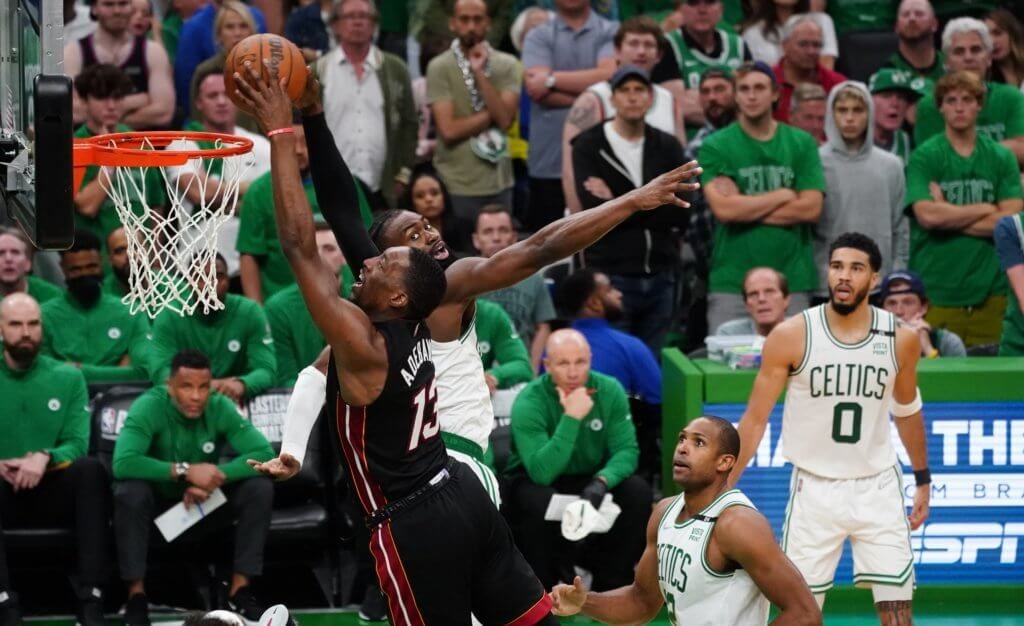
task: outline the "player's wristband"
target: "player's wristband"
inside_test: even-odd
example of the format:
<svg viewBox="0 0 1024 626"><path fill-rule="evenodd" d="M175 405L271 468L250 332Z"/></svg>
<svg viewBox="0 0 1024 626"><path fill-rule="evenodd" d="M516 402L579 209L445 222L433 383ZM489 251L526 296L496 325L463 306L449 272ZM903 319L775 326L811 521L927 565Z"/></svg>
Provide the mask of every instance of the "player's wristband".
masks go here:
<svg viewBox="0 0 1024 626"><path fill-rule="evenodd" d="M268 131L266 135L268 139L278 135L286 134L290 134L294 133L294 127L288 126Z"/></svg>
<svg viewBox="0 0 1024 626"><path fill-rule="evenodd" d="M925 468L920 470L914 470L915 483L918 486L929 484L932 482L930 470L929 468Z"/></svg>

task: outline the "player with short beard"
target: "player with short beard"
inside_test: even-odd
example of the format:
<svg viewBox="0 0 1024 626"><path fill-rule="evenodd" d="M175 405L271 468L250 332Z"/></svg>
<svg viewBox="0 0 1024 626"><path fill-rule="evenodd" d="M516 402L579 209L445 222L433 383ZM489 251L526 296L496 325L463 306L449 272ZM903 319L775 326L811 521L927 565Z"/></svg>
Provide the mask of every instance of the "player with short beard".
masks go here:
<svg viewBox="0 0 1024 626"><path fill-rule="evenodd" d="M930 485L922 404L915 371L921 348L914 332L898 326L895 315L868 305L867 296L878 283L882 256L875 241L859 233L844 233L831 243L829 258L829 301L782 323L769 334L762 352L762 364L739 428L741 449L731 476L736 483L764 436L769 416L781 392L788 385L782 422L782 445L787 459L794 465L791 493L782 541L784 551L802 573L820 606L830 588L844 543L849 537L853 546L855 585L871 587L881 624L910 623L914 575L908 528L918 529L928 516ZM901 440L911 458L916 485L909 525L904 504L903 475L890 435L890 409ZM855 511L872 511L871 515L857 516Z"/></svg>

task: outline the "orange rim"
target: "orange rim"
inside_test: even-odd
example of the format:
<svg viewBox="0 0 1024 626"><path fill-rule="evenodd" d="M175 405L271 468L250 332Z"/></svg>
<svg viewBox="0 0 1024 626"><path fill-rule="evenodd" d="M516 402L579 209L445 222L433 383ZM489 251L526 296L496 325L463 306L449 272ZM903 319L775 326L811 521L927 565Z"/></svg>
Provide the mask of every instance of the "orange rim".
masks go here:
<svg viewBox="0 0 1024 626"><path fill-rule="evenodd" d="M170 167L183 165L193 158L222 158L244 154L252 151L253 141L247 138L223 133L184 130L180 131L148 131L113 133L74 140L73 160L75 180L74 185L75 193L79 189L88 167L95 166L124 167ZM220 147L190 150L165 150L167 146L179 140L220 143Z"/></svg>

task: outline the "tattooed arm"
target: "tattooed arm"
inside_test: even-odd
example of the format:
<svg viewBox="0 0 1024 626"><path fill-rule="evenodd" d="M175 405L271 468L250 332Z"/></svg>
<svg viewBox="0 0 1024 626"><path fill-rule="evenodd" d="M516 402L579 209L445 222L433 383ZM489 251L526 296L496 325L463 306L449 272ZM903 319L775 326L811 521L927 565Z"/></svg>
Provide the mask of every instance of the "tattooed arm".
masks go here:
<svg viewBox="0 0 1024 626"><path fill-rule="evenodd" d="M906 600L904 601L884 601L876 603L876 610L879 616L881 626L913 626L912 613L912 600Z"/></svg>
<svg viewBox="0 0 1024 626"><path fill-rule="evenodd" d="M602 105L597 95L589 91L586 91L578 97L570 110L563 130L562 163L562 184L566 205L571 213L576 213L583 208L576 191L575 180L572 163L572 141L580 134L602 122L604 117Z"/></svg>

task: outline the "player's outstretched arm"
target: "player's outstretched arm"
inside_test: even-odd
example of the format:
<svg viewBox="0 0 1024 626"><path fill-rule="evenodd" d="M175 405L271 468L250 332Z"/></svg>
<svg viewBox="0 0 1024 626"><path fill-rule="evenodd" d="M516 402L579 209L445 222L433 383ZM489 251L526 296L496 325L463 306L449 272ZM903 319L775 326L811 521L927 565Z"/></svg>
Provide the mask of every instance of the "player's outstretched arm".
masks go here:
<svg viewBox="0 0 1024 626"><path fill-rule="evenodd" d="M742 567L769 601L782 611L772 622L772 626L821 626L822 615L812 594L798 569L781 550L767 520L760 512L746 506L732 506L723 511L715 525L713 538L724 556Z"/></svg>
<svg viewBox="0 0 1024 626"><path fill-rule="evenodd" d="M775 328L769 335L762 349L762 362L749 399L737 429L740 435L741 449L730 478L730 484L735 485L753 457L763 437L772 410L785 387L791 372L798 367L803 358L805 339L804 335L805 321L801 314L787 320Z"/></svg>
<svg viewBox="0 0 1024 626"><path fill-rule="evenodd" d="M603 623L619 625L646 624L656 617L664 602L659 588L657 554L657 531L662 517L674 498L668 498L661 501L655 508L650 518L647 529L647 544L635 571L635 579L632 585L606 592L588 592L584 589L580 578L576 577L573 585L559 584L550 593L553 603L552 611L557 615L566 616L581 612L590 617Z"/></svg>
<svg viewBox="0 0 1024 626"><path fill-rule="evenodd" d="M372 402L383 385L386 374L386 351L383 339L373 326L368 316L356 305L337 296L337 278L321 260L317 249L311 210L301 181L298 163L295 157L295 137L291 132L271 136L271 165L276 223L282 249L295 275L305 302L316 325L332 348L339 364L349 375L342 385L342 393L348 403L360 405ZM280 128L291 127L292 103L279 82L265 80L250 67L246 78L235 74L239 92L237 96L254 112L264 132Z"/></svg>
<svg viewBox="0 0 1024 626"><path fill-rule="evenodd" d="M444 303L461 302L482 294L516 284L548 265L571 255L594 243L623 221L638 211L649 210L665 205L686 208L690 205L676 194L699 189L699 183L686 182L699 176L702 170L694 160L656 178L644 186L592 209L574 214L551 223L528 238L509 247L489 258L472 257L459 260L447 270L448 286Z"/></svg>
<svg viewBox="0 0 1024 626"><path fill-rule="evenodd" d="M317 200L322 214L334 233L340 247L350 266L359 268L367 258L375 257L379 252L367 232L359 206L359 199L355 180L338 149L321 106L320 94L321 88L313 73L307 76L306 90L299 104L303 118L303 124L309 155L310 171Z"/></svg>
<svg viewBox="0 0 1024 626"><path fill-rule="evenodd" d="M895 381L893 396L893 407L897 432L910 458L913 470L917 473L928 468L925 424L918 391L916 367L920 357L920 345L916 334L908 329L900 327L896 330L896 349L899 368ZM917 485L909 519L911 528L915 530L921 526L928 517L930 499L931 485L930 482Z"/></svg>

